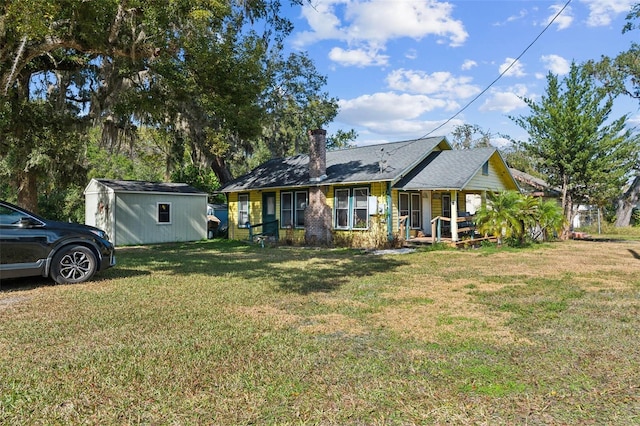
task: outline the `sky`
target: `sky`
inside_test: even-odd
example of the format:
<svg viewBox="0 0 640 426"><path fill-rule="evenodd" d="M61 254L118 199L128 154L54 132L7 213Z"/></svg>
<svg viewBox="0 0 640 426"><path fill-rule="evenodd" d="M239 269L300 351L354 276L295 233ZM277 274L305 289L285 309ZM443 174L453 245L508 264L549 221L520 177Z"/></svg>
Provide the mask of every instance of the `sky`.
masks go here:
<svg viewBox="0 0 640 426"><path fill-rule="evenodd" d="M447 2L432 0L311 0L303 6L290 6L285 11L296 27L288 42L289 49L306 52L313 60L319 73L327 77L326 92L339 100L339 115L327 128L329 134L354 129L358 134L355 146L420 138L424 136L447 136L452 142L451 131L460 124L477 125L493 135L492 143L500 148L509 142L499 135L506 135L517 140L526 140L527 134L508 117L529 115L529 109L521 98L537 100L545 93L547 73L552 72L561 78L568 73L572 61L579 63L628 50L632 42L639 40L640 30L622 33L626 16L636 0L550 0L452 0ZM631 124L640 124L639 102L628 98L617 98L612 119L628 113ZM509 67L508 71L493 83Z"/></svg>

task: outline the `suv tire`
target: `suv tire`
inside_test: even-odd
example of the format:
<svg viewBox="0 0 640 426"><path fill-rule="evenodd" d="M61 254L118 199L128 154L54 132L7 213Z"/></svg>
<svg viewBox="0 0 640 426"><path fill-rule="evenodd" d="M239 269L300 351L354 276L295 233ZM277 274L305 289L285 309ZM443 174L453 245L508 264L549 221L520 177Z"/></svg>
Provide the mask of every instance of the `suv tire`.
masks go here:
<svg viewBox="0 0 640 426"><path fill-rule="evenodd" d="M96 257L92 251L86 247L77 245L68 247L62 249L53 257L53 261L51 269L51 277L56 283L61 284L81 283L91 278L97 270L97 262Z"/></svg>

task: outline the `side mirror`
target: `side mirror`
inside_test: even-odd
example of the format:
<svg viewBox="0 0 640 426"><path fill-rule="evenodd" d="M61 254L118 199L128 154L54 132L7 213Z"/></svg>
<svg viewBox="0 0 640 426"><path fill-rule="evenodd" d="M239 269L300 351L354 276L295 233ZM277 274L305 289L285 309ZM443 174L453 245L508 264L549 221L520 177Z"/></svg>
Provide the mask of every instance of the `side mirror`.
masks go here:
<svg viewBox="0 0 640 426"><path fill-rule="evenodd" d="M32 219L28 217L22 217L17 223L20 228L28 228L32 226L36 225L36 222Z"/></svg>

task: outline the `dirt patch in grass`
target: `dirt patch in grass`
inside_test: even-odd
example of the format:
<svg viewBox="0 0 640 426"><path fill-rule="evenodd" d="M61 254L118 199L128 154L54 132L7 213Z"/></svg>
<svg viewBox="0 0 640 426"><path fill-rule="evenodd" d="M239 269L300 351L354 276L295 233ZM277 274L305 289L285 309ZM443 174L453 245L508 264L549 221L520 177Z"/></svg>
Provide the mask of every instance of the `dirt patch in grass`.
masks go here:
<svg viewBox="0 0 640 426"><path fill-rule="evenodd" d="M270 327L274 327L276 329L280 329L300 323L302 319L300 316L289 313L282 309L269 305L261 305L257 306L247 306L235 307L234 310L237 314L248 318L257 323L267 323Z"/></svg>
<svg viewBox="0 0 640 426"><path fill-rule="evenodd" d="M388 328L406 337L439 344L451 342L452 340L461 341L472 338L498 344L527 343L526 339L515 335L505 324L511 316L507 313L489 312L487 307L479 304L468 294L469 288L489 290L497 286L488 284L478 286L474 280L461 279L448 283L427 278L422 280L415 276L414 282L387 296L391 300L390 305L374 316L377 326ZM421 300L429 303L415 303Z"/></svg>
<svg viewBox="0 0 640 426"><path fill-rule="evenodd" d="M334 335L353 336L364 335L368 333L368 329L362 325L359 321L345 315L333 313L335 314L314 315L309 318L310 324L300 326L300 330L306 333L317 335Z"/></svg>

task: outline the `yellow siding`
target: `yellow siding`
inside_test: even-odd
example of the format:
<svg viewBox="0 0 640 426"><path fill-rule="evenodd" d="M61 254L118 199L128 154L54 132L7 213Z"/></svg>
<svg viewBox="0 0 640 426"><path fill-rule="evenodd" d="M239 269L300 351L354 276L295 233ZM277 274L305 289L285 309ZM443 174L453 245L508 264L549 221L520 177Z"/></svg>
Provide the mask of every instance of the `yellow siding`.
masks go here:
<svg viewBox="0 0 640 426"><path fill-rule="evenodd" d="M498 154L496 153L489 159L489 175L483 175L481 170L474 176L464 190L473 191L483 191L487 190L491 191L512 190L517 190L517 188L507 169Z"/></svg>
<svg viewBox="0 0 640 426"><path fill-rule="evenodd" d="M432 217L437 217L442 215L442 194L440 193L435 193L432 197Z"/></svg>
<svg viewBox="0 0 640 426"><path fill-rule="evenodd" d="M390 218L392 225L392 231L394 234L399 232L399 208L398 204L399 196L398 197L399 191L395 189L391 189L391 195Z"/></svg>
<svg viewBox="0 0 640 426"><path fill-rule="evenodd" d="M358 230L350 231L334 230L334 235L338 239L347 239L357 244L368 245L369 242L386 242L388 238L388 229L386 211L390 211L392 215L393 231L397 233L397 191L393 190L392 203L383 214L374 214L369 216L369 230ZM250 237L248 229L238 227L238 193L230 193L228 197L229 225L229 239L246 240ZM249 213L250 223L256 224L262 222L262 192L252 191L249 194ZM304 243L305 229L280 229L280 239L286 243ZM386 182L373 182L362 186L368 186L370 196L376 196L379 205L387 204ZM334 198L335 188L348 187L358 187L353 185L347 186L328 186L326 195L328 207L331 207L333 217ZM280 221L281 192L309 189L307 188L267 191L276 193L276 216ZM334 219L332 216L332 224Z"/></svg>

